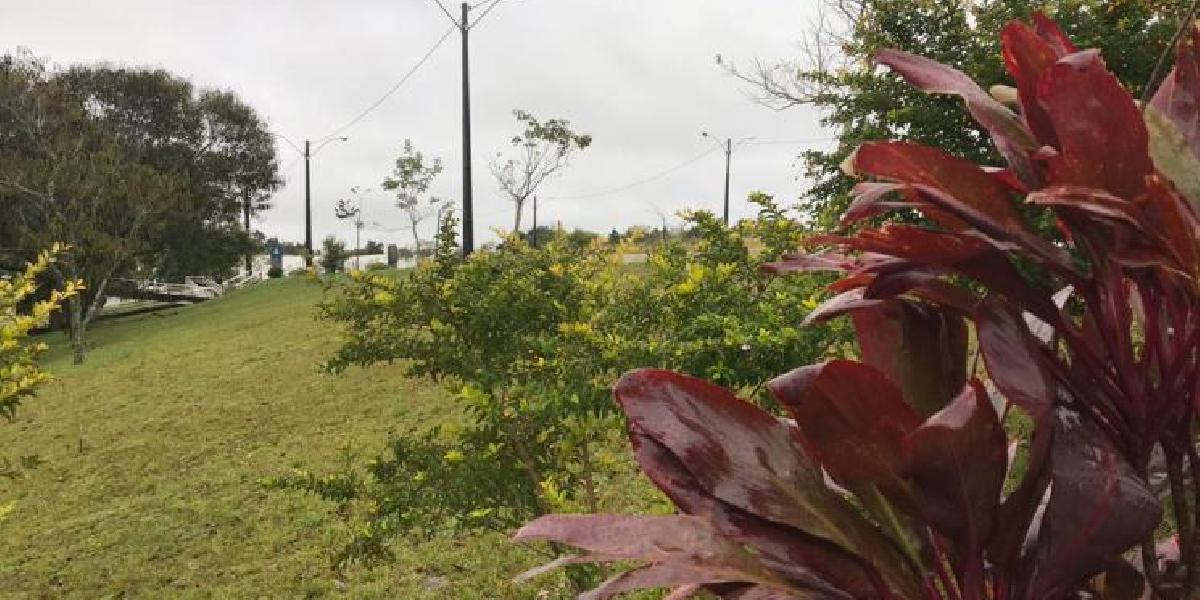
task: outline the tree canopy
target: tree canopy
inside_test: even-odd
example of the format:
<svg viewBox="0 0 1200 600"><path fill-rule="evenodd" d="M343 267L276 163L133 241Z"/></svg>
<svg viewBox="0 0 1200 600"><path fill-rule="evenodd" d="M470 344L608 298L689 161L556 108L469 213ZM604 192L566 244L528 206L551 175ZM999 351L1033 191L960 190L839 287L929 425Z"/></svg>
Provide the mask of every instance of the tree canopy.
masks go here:
<svg viewBox="0 0 1200 600"><path fill-rule="evenodd" d="M230 91L198 90L189 82L166 71L101 65L52 70L29 54L0 56L0 204L0 263L20 264L58 241L70 247L48 270L59 283L81 279L86 291L71 298L69 314L77 361L83 358L83 330L103 301L109 280L135 275L170 278L188 275L226 276L256 241L240 222L244 212L264 209L268 195L281 184L273 141L262 118Z"/></svg>

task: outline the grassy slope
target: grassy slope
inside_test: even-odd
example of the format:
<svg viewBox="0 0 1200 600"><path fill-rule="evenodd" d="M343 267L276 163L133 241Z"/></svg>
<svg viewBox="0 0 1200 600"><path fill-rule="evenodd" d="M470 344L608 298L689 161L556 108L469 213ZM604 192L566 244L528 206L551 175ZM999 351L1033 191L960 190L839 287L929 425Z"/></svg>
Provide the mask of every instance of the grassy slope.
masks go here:
<svg viewBox="0 0 1200 600"><path fill-rule="evenodd" d="M314 366L336 344L336 335L312 317L320 289L299 279L269 282L203 305L98 324L91 337L96 347L85 366L73 367L63 348L54 348L46 365L59 379L23 408L16 423L0 425L0 456L14 460L35 455L41 466L24 469L19 480L0 479L0 510L11 503L11 511L0 518L0 595L19 597L290 598L296 597L489 598L524 596L537 590L512 590L503 582L529 564L532 557L509 546L500 535L399 545L399 565L354 574L347 588L335 580L328 567L330 551L345 539L345 526L330 514L329 505L301 493L265 490L258 480L300 466L320 473L337 468L347 447L366 457L378 451L389 427L404 430L446 417L450 406L442 392L426 382L409 380L389 366L353 371L336 378L319 374Z"/></svg>

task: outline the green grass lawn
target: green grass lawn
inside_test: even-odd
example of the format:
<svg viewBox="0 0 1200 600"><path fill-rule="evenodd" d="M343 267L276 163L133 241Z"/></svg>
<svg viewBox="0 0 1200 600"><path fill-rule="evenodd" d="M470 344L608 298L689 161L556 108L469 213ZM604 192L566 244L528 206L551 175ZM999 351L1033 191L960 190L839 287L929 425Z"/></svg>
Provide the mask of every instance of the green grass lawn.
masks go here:
<svg viewBox="0 0 1200 600"><path fill-rule="evenodd" d="M45 366L58 378L22 408L15 423L0 423L0 456L11 462L9 477L0 478L0 596L22 598L533 598L539 590L507 584L512 575L540 561L530 550L510 546L503 533L417 543L397 541L397 564L353 572L341 582L330 569L330 556L348 537L346 526L321 499L298 492L270 490L260 480L300 467L317 472L335 471L349 449L362 459L377 454L389 430L406 431L451 417L453 402L432 383L406 378L396 366L356 369L337 377L320 374L315 365L337 345L337 333L314 318L320 288L299 278L266 282L205 304L98 323L91 334L92 349L84 366L73 366L60 333L45 337L53 347Z"/></svg>

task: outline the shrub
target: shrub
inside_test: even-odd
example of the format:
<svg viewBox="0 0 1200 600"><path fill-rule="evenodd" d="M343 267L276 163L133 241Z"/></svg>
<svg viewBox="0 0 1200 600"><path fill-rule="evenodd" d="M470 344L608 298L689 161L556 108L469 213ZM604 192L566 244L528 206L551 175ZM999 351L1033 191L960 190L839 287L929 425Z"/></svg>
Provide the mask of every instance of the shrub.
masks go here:
<svg viewBox="0 0 1200 600"><path fill-rule="evenodd" d="M282 267L273 265L267 270L267 276L272 279L282 278L283 274L283 270Z"/></svg>
<svg viewBox="0 0 1200 600"><path fill-rule="evenodd" d="M930 225L895 224L811 240L842 252L792 257L772 267L777 273L825 270L843 273L832 298L808 317L814 321L849 313L856 329L863 362L836 360L794 369L766 385L791 420L782 420L709 382L661 370L631 371L615 386L635 454L644 471L683 513L668 517L548 516L526 525L517 538L554 540L586 551L573 561L640 560L648 564L616 576L590 594L597 598L645 587L674 587L679 598L706 590L722 598L1082 598L1193 597L1199 575L1195 554L1197 497L1186 484L1198 477L1193 431L1200 324L1197 166L1200 147L1195 108L1200 93L1200 28L1181 43L1176 71L1147 108L1147 120L1095 51L1078 51L1054 23L1037 14L1032 24L1011 22L1002 33L1005 62L1018 87L1017 115L956 70L904 52L882 51L875 59L925 91L958 94L1010 164L1006 170L986 169L932 148L901 142L874 142L860 147L847 167L874 180L859 184L845 224L898 209L918 212ZM1146 478L1162 454L1183 568L1161 573L1153 536L1164 510ZM1025 413L1033 427L1024 473L1009 472L1009 451L1000 416L1013 405ZM968 325L974 329L990 392L967 353ZM1038 236L1030 221L1048 215L1058 223L1059 237ZM1140 570L1122 556L1138 543L1143 548ZM1005 495L1006 476L1017 480Z"/></svg>
<svg viewBox="0 0 1200 600"><path fill-rule="evenodd" d="M322 251L320 258L320 264L325 273L338 273L343 271L346 259L350 258L350 253L347 251L345 243L332 236L328 236L323 242Z"/></svg>
<svg viewBox="0 0 1200 600"><path fill-rule="evenodd" d="M76 294L82 287L78 282L67 282L63 290L53 290L46 299L33 302L28 312L19 310L37 291L39 277L52 267L58 255L65 251L64 247L56 246L42 254L22 272L8 279L0 279L0 413L12 420L22 401L32 395L38 387L50 377L37 366L36 357L47 349L44 343L29 341L28 336L33 329L46 326L52 312L58 309L64 300Z"/></svg>
<svg viewBox="0 0 1200 600"><path fill-rule="evenodd" d="M331 282L321 315L345 328L344 343L325 366L333 372L383 361L403 361L411 375L434 377L455 393L466 414L463 422L393 438L383 456L371 463L351 497L330 494L319 476L284 477L275 484L315 491L348 507L365 498L375 512L355 527L363 534L338 559L386 557L381 544L394 534L415 528L513 527L536 515L563 510L594 511L604 503L600 485L625 469L611 450L619 426L608 394L619 373L641 363L718 378L729 385L750 390L761 387L780 366L843 352L834 328L798 329L796 304L815 306L817 276L778 278L758 268L798 243L802 232L768 196L757 195L761 217L736 230L727 230L711 213L697 212L686 217L703 230L695 253L676 242L662 246L647 265L626 266L620 259L632 241L613 246L597 239L584 244L561 231L535 249L513 237L497 250L477 252L465 263L458 255L452 232L444 223L435 259L399 277L353 273L349 282Z"/></svg>

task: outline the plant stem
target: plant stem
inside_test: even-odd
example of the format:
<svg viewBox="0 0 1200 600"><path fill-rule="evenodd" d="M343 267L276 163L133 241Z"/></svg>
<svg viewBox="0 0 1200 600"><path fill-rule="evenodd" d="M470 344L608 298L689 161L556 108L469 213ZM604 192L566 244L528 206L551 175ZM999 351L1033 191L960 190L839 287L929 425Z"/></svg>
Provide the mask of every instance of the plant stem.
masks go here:
<svg viewBox="0 0 1200 600"><path fill-rule="evenodd" d="M1177 451L1168 451L1167 458L1168 477L1179 538L1180 554L1185 570L1185 579L1183 591L1183 598L1189 598L1197 576L1194 531L1186 497L1185 483L1182 465L1182 458Z"/></svg>
<svg viewBox="0 0 1200 600"><path fill-rule="evenodd" d="M1141 549L1144 576L1155 597L1160 598L1166 597L1164 594L1162 575L1158 568L1157 555L1153 534L1150 537L1142 542Z"/></svg>

